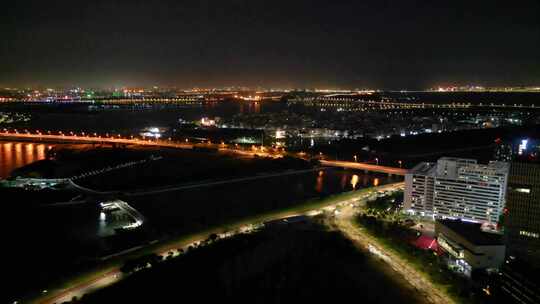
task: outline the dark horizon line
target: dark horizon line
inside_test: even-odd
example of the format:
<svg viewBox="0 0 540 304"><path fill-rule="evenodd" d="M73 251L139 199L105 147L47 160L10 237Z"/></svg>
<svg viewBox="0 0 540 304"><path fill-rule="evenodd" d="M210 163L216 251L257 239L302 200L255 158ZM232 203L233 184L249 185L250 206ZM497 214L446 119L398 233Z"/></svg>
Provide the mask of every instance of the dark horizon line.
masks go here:
<svg viewBox="0 0 540 304"><path fill-rule="evenodd" d="M441 85L425 88L417 88L367 87L354 87L310 86L264 86L260 85L256 86L238 85L208 86L200 86L182 87L178 85L163 85L157 84L155 85L131 85L113 86L89 85L85 86L81 85L34 85L24 86L0 85L0 90L10 90L33 89L39 90L46 89L62 90L71 89L117 90L126 89L145 89L143 90L158 89L191 90L226 90L230 89L247 90L288 90L295 91L316 90L339 91L437 91L439 88L444 89L448 89L452 88L456 89L473 88L480 90L500 89L504 88L513 89L532 89L540 91L540 84L536 85L492 85L488 86L484 85L460 85L456 84L448 85ZM450 91L442 91L445 92L452 92Z"/></svg>

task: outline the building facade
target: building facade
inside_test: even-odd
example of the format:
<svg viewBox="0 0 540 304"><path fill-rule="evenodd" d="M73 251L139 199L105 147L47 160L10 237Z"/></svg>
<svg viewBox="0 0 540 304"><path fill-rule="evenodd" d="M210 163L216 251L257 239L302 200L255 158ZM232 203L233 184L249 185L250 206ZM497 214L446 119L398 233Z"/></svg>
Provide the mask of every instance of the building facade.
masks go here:
<svg viewBox="0 0 540 304"><path fill-rule="evenodd" d="M495 269L499 269L503 263L505 258L505 246L503 240L502 235L482 231L480 223L463 222L459 220L436 220L435 226L438 246L449 255L449 263L466 275L470 277L473 271L478 270Z"/></svg>
<svg viewBox="0 0 540 304"><path fill-rule="evenodd" d="M511 165L508 184L507 207L505 230L507 237L507 242L510 254L515 255L519 258L524 259L540 268L540 163L513 162Z"/></svg>
<svg viewBox="0 0 540 304"><path fill-rule="evenodd" d="M476 160L444 157L439 159L436 163L420 163L407 173L405 177L405 193L404 208L412 213L428 216L459 219L497 224L499 222L505 206L505 200L509 167L507 162L491 162L486 165L478 164Z"/></svg>

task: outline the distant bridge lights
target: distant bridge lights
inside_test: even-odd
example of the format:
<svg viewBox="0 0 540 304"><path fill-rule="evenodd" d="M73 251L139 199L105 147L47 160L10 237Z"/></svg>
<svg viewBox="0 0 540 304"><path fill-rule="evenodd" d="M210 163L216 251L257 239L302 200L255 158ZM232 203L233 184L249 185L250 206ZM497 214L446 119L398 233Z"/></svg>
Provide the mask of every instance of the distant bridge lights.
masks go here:
<svg viewBox="0 0 540 304"><path fill-rule="evenodd" d="M28 138L34 138L38 140L65 140L87 142L111 143L136 144L170 147L187 148L191 148L196 145L203 146L211 146L219 149L239 152L249 150L237 143L228 143L223 140L214 143L208 139L197 141L190 146L187 145L190 141L187 137L183 140L176 140L171 137L161 139L159 138L147 138L144 134L139 137L135 135L109 134L101 135L96 132L90 133L79 131L56 131L28 130L20 131L16 129L1 128L0 131L0 136L16 136ZM278 146L271 146L257 145L253 144L251 147L251 153L264 153L274 157L279 157L279 154L285 153L285 148Z"/></svg>

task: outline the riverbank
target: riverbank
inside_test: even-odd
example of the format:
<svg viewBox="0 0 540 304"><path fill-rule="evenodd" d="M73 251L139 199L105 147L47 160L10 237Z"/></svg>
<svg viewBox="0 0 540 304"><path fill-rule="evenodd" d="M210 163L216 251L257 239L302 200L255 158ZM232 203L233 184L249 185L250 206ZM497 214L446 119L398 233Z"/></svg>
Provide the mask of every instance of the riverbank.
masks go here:
<svg viewBox="0 0 540 304"><path fill-rule="evenodd" d="M356 249L353 244L340 233L329 231L319 224L316 218L292 218L293 223L274 226L270 225L248 234L240 234L224 239L216 238L205 241L203 245L198 246L161 261L153 261L152 267L146 268L136 271L123 267L123 273L132 273L123 281L84 297L80 303L100 303L120 301L127 302L150 302L161 303L177 295L179 287L192 292L211 289L211 293L199 293L198 300L204 302L213 302L217 300L229 302L282 303L327 302L343 302L354 296L368 303L424 303L419 296L404 285L393 280L392 274L381 270L380 265L374 262L372 257ZM350 294L354 290L363 290L361 294Z"/></svg>

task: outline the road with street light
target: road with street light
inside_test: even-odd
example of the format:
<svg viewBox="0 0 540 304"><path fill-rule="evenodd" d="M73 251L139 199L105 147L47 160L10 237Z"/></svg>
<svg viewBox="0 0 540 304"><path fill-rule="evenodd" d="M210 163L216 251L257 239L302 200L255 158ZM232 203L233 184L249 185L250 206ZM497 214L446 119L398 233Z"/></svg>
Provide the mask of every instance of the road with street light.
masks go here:
<svg viewBox="0 0 540 304"><path fill-rule="evenodd" d="M354 208L350 206L344 206L337 215L333 218L332 225L341 231L359 247L368 251L381 259L389 265L392 269L398 273L421 293L430 303L439 304L450 304L455 302L430 282L426 277L415 269L405 260L390 250L386 250L384 246L375 238L361 228L354 224L354 220L356 212Z"/></svg>
<svg viewBox="0 0 540 304"><path fill-rule="evenodd" d="M171 250L183 249L200 244L212 234L216 234L221 238L229 237L239 233L244 233L249 232L255 229L265 222L297 215L304 214L308 215L315 214L322 210L333 209L337 206L343 206L354 203L359 201L360 197L364 197L376 194L378 192L403 187L403 183L397 183L376 187L368 188L338 195L324 199L315 203L312 202L289 209L277 211L247 219L226 227L221 227L188 236L176 241L170 241L160 244L151 245L151 248L143 248L141 254L155 253L163 256L167 256ZM98 269L83 276L85 279L65 283L63 288L55 289L51 289L30 302L44 304L61 303L65 301L69 301L74 297L80 297L96 290L113 284L124 278L119 270L124 261L134 253L130 252L125 255L116 256L114 265L103 269Z"/></svg>
<svg viewBox="0 0 540 304"><path fill-rule="evenodd" d="M363 170L372 172L387 173L387 174L398 175L404 176L407 172L406 169L384 166L377 165L364 163L343 161L320 160L320 163L325 166L329 166L354 169Z"/></svg>
<svg viewBox="0 0 540 304"><path fill-rule="evenodd" d="M215 149L220 151L252 156L254 155L268 157L282 157L285 149L260 146L253 145L249 148L224 143L200 142L191 142L187 139L183 140L147 138L132 136L108 134L100 135L96 133L87 133L81 132L79 133L59 131L55 132L48 131L44 132L37 130L32 132L25 130L12 130L4 129L0 131L0 139L9 140L28 140L38 142L71 143L96 144L136 145L164 148L186 149L203 148Z"/></svg>

